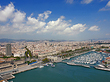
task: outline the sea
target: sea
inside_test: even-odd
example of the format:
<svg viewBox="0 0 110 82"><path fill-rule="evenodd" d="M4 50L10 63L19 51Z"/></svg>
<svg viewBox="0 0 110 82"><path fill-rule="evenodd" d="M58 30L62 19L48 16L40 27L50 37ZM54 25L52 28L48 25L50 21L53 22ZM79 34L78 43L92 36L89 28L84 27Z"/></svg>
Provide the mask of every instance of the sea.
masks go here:
<svg viewBox="0 0 110 82"><path fill-rule="evenodd" d="M16 77L13 79L9 80L9 82L110 82L110 73L109 71L105 71L96 69L93 67L89 68L78 66L67 65L66 63L54 63L55 65L55 67L51 67L49 64L49 66L45 66L42 68L38 68L31 70L21 73L13 75ZM91 53L93 53L92 51ZM71 58L70 60L72 60Z"/></svg>

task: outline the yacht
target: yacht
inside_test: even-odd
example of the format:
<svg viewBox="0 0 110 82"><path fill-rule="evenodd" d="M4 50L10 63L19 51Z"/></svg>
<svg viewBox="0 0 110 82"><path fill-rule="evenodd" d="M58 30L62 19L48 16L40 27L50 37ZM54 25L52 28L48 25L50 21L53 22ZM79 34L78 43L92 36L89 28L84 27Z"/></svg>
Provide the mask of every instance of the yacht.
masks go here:
<svg viewBox="0 0 110 82"><path fill-rule="evenodd" d="M100 64L98 64L98 66L103 68L106 67Z"/></svg>
<svg viewBox="0 0 110 82"><path fill-rule="evenodd" d="M43 68L45 66L39 66L39 68Z"/></svg>

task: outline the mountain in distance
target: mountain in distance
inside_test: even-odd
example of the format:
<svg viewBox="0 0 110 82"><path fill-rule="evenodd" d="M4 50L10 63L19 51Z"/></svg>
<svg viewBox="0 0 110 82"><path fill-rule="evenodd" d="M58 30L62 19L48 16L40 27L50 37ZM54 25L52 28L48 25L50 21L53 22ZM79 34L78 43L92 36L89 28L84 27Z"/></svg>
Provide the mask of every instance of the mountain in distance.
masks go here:
<svg viewBox="0 0 110 82"><path fill-rule="evenodd" d="M14 39L2 38L1 40L0 38L0 42L17 42L15 41L22 42L22 41L29 42L35 42L39 41L43 42L44 41L55 42L59 42L72 41L78 41L76 40L32 40L20 39ZM110 40L110 38L99 38L97 39L88 39L91 40L97 41L100 40ZM87 40L80 40L83 41L89 41Z"/></svg>
<svg viewBox="0 0 110 82"><path fill-rule="evenodd" d="M20 42L24 41L29 42L35 42L39 41L43 42L44 41L55 42L59 42L72 41L76 41L74 40L32 40L20 39L14 39L2 38L1 40L0 38L0 42L14 42L19 41Z"/></svg>
<svg viewBox="0 0 110 82"><path fill-rule="evenodd" d="M0 38L0 42L12 42L14 40L12 39L2 38L1 40Z"/></svg>
<svg viewBox="0 0 110 82"><path fill-rule="evenodd" d="M97 41L100 40L110 40L110 38L98 38L96 39L88 39L91 40Z"/></svg>
<svg viewBox="0 0 110 82"><path fill-rule="evenodd" d="M0 39L0 42L10 42L21 41L19 42L24 41L28 42L39 41L37 40L30 40L20 39L16 40L18 39L12 39L2 38L4 39Z"/></svg>

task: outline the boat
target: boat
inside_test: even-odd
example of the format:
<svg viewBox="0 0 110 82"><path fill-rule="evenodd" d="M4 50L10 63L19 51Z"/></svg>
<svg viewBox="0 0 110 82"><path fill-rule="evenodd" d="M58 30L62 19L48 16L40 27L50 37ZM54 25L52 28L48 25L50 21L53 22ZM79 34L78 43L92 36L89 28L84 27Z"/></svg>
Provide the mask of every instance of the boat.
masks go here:
<svg viewBox="0 0 110 82"><path fill-rule="evenodd" d="M49 66L47 63L46 66Z"/></svg>
<svg viewBox="0 0 110 82"><path fill-rule="evenodd" d="M43 68L45 66L39 66L39 68Z"/></svg>
<svg viewBox="0 0 110 82"><path fill-rule="evenodd" d="M72 61L74 61L73 59Z"/></svg>
<svg viewBox="0 0 110 82"><path fill-rule="evenodd" d="M41 65L41 61L40 64L39 68L43 68L44 66Z"/></svg>
<svg viewBox="0 0 110 82"><path fill-rule="evenodd" d="M95 64L97 62L95 61L94 61L89 64Z"/></svg>
<svg viewBox="0 0 110 82"><path fill-rule="evenodd" d="M50 62L49 64L52 65L50 64L54 64Z"/></svg>
<svg viewBox="0 0 110 82"><path fill-rule="evenodd" d="M98 66L103 68L106 67L100 64L98 64Z"/></svg>
<svg viewBox="0 0 110 82"><path fill-rule="evenodd" d="M55 65L51 64L51 67L55 67Z"/></svg>

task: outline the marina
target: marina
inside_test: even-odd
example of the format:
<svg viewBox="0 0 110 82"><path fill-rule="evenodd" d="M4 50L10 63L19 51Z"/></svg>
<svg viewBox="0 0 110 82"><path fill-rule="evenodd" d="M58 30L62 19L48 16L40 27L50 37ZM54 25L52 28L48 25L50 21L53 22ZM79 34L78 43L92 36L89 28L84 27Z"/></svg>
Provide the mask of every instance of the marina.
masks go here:
<svg viewBox="0 0 110 82"><path fill-rule="evenodd" d="M43 66L45 67L41 69L39 68L28 71L22 73L16 74L15 75L16 78L9 80L9 82L11 81L16 82L23 82L25 78L25 82L109 82L110 78L110 72L105 71L97 70L94 68L87 68L80 66L76 66L68 65L64 63L57 63L55 64L56 66L54 70L49 64L48 68L47 66Z"/></svg>
<svg viewBox="0 0 110 82"><path fill-rule="evenodd" d="M76 57L69 59L71 60L66 60L65 62L73 63L77 64L90 65L95 65L99 64L104 60L105 60L107 56L108 58L108 54L99 53L91 51L91 52L86 53Z"/></svg>
<svg viewBox="0 0 110 82"><path fill-rule="evenodd" d="M76 56L72 58L67 59L61 62L71 66L76 66L88 68L91 68L91 66L95 68L96 69L105 70L106 71L110 71L110 69L106 68L102 65L100 64L102 60L103 60L109 55L104 53L99 53L91 51L92 52L88 52L81 55ZM14 72L10 73L11 74L10 76L12 77L10 78L7 77L7 81L8 79L12 79L15 78L16 75L16 74L29 70L37 68L41 68L44 69L46 67L50 67L48 68L52 67L51 68L55 67L56 69L56 67L52 62L44 64L41 65L41 62L38 62L38 64L34 64L19 68L20 69ZM15 76L12 75L13 73ZM58 64L57 62L56 64ZM6 76L5 74L4 76ZM87 63L84 63L85 62Z"/></svg>

